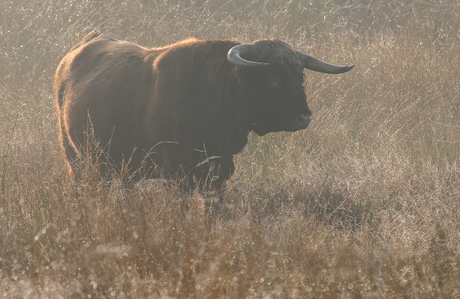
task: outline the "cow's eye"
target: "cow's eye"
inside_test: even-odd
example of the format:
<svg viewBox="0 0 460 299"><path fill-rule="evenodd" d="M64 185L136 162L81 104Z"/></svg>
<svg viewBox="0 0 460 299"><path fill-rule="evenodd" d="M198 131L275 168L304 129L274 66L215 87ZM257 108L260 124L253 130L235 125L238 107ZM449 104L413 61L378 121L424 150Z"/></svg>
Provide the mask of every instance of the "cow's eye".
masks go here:
<svg viewBox="0 0 460 299"><path fill-rule="evenodd" d="M277 80L271 80L269 84L270 88L274 89L278 89L280 86L280 82Z"/></svg>

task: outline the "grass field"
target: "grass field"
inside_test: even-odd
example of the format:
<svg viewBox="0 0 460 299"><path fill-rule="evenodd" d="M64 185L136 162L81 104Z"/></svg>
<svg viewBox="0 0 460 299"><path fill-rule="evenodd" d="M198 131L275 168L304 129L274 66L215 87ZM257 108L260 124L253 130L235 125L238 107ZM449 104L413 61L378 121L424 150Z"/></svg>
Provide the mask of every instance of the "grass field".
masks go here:
<svg viewBox="0 0 460 299"><path fill-rule="evenodd" d="M460 23L460 4L457 0L385 1L347 0L310 1L266 0L125 1L119 0L91 1L61 0L26 1L13 0L0 3L0 297L16 298L460 298ZM246 43L263 38L279 38L297 49L331 63L356 65L352 72L337 76L306 72L306 91L314 119L306 130L294 133L278 133L260 137L253 135L243 152L236 156L236 170L224 197L232 210L217 216L209 226L200 211L199 195L165 189L160 181L144 181L129 192L115 182L109 187L98 184L90 171L77 186L77 197L58 146L57 123L51 91L54 72L60 60L71 47L94 28L113 37L150 47L166 45L191 36L206 39L235 39ZM188 202L189 211L182 210L184 200Z"/></svg>

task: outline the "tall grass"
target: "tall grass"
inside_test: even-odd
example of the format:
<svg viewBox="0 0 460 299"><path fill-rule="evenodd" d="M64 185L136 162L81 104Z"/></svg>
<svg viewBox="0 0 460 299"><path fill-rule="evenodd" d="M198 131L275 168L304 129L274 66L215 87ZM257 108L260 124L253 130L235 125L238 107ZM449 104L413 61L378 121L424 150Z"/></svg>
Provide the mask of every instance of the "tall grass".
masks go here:
<svg viewBox="0 0 460 299"><path fill-rule="evenodd" d="M460 296L460 162L458 149L460 137L460 6L457 1L408 1L380 2L331 0L327 1L133 1L129 3L113 0L97 3L68 0L25 1L13 0L0 3L0 272L0 296L11 298L266 298L454 298ZM306 89L313 120L307 130L294 133L278 133L260 137L251 134L249 145L236 157L236 172L224 197L229 209L214 216L210 226L208 215L203 215L201 195L183 193L154 180L141 182L129 191L116 182L109 186L97 182L90 170L75 189L68 176L66 166L58 148L56 119L51 96L52 77L59 62L72 45L94 28L118 38L148 46L162 46L193 35L203 39L232 38L248 43L261 38L280 38L296 48L324 60L339 64L356 64L354 71L337 76L306 72Z"/></svg>

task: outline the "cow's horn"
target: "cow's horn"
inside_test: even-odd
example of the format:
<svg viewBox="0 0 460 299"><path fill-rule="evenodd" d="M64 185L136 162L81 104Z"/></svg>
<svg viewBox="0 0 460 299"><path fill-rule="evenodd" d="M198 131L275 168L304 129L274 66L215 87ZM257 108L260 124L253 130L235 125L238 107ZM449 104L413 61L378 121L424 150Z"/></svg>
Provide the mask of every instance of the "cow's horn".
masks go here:
<svg viewBox="0 0 460 299"><path fill-rule="evenodd" d="M255 47L254 45L250 44L240 44L233 47L228 51L227 56L228 61L233 64L239 66L250 66L248 67L259 66L267 65L270 63L260 62L250 61L243 58L242 57L242 56L246 56L249 54L254 53Z"/></svg>
<svg viewBox="0 0 460 299"><path fill-rule="evenodd" d="M319 72L333 74L337 74L347 72L351 70L354 66L355 65L347 65L343 66L330 64L322 61L306 54L299 51L296 51L299 58L303 64L304 68Z"/></svg>

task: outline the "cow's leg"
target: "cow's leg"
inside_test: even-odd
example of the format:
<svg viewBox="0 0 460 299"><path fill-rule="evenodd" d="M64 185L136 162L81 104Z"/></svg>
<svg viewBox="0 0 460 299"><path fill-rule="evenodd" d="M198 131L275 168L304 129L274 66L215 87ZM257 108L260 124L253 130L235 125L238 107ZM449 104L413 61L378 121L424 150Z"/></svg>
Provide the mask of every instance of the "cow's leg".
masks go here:
<svg viewBox="0 0 460 299"><path fill-rule="evenodd" d="M225 218L231 218L233 207L232 203L228 202L228 198L226 197L227 191L227 181L233 173L235 168L234 165L232 155L213 160L210 164L207 179L204 185L205 187L201 192L201 198L203 210L203 214L206 224L210 225L218 219Z"/></svg>

